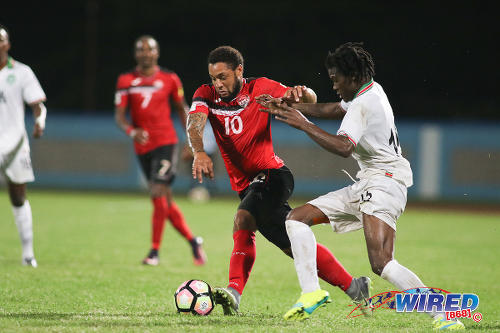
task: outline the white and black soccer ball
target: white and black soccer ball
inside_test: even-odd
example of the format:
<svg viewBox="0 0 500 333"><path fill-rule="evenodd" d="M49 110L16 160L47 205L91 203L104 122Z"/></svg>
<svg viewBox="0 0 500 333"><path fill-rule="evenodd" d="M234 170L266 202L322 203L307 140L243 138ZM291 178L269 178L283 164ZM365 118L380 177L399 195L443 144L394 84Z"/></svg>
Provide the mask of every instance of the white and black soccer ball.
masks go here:
<svg viewBox="0 0 500 333"><path fill-rule="evenodd" d="M202 315L204 316L210 314L215 305L212 290L209 284L201 280L189 280L184 282L179 286L174 295L177 312L182 313L191 313L197 315Z"/></svg>

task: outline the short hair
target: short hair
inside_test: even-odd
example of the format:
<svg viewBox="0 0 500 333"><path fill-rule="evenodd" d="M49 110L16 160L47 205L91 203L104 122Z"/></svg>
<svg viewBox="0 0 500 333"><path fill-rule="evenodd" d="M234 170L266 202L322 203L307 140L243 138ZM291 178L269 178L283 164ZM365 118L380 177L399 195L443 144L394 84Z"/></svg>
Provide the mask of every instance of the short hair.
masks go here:
<svg viewBox="0 0 500 333"><path fill-rule="evenodd" d="M229 65L233 71L240 65L244 66L244 60L242 54L236 49L230 46L220 46L210 52L208 56L208 64L214 64L218 62L223 62Z"/></svg>
<svg viewBox="0 0 500 333"><path fill-rule="evenodd" d="M371 78L375 75L375 67L373 59L369 52L362 47L363 43L353 42L349 42L340 46L333 52L329 51L325 61L325 66L329 69L335 67L342 75L354 77L358 80L361 80Z"/></svg>
<svg viewBox="0 0 500 333"><path fill-rule="evenodd" d="M134 51L135 51L137 47L137 43L142 40L145 39L151 39L156 43L156 47L159 52L160 48L159 44L155 38L153 36L149 35L142 35L137 38L134 43Z"/></svg>

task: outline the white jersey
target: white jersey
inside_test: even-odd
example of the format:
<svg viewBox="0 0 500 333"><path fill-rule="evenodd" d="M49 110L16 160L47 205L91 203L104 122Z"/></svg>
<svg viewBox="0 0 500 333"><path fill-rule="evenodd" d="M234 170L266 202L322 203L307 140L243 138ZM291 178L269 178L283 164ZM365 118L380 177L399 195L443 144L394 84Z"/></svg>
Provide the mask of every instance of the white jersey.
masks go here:
<svg viewBox="0 0 500 333"><path fill-rule="evenodd" d="M413 184L412 171L409 162L403 157L395 124L393 112L387 97L382 87L372 80L368 83L363 85L351 102L342 101L341 105L347 112L337 133L347 137L355 146L352 156L356 159L360 168L356 178L362 179L377 174L382 174L402 182L409 188Z"/></svg>
<svg viewBox="0 0 500 333"><path fill-rule="evenodd" d="M9 57L7 64L0 71L0 154L4 154L13 150L23 137L27 141L24 119L24 111L25 113L24 103L31 104L41 101L45 101L46 97L36 77L30 67Z"/></svg>

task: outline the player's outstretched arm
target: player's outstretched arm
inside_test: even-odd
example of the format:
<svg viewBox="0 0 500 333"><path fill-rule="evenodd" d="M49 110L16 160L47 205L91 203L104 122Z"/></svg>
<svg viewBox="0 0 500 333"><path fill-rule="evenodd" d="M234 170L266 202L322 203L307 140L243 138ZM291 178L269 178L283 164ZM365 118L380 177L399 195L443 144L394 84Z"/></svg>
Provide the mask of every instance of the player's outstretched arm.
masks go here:
<svg viewBox="0 0 500 333"><path fill-rule="evenodd" d="M291 126L303 131L312 139L322 147L328 151L343 157L349 157L352 153L354 149L353 143L346 137L337 135L333 135L323 130L308 120L300 111L289 106L283 101L279 104L275 103L267 104L268 109L260 109L260 111L267 112L275 116L275 118L290 125Z"/></svg>
<svg viewBox="0 0 500 333"><path fill-rule="evenodd" d="M32 109L35 122L33 130L33 137L35 138L39 138L43 135L45 127L46 113L46 108L43 103L42 101L30 104L31 109Z"/></svg>
<svg viewBox="0 0 500 333"><path fill-rule="evenodd" d="M213 163L211 159L204 150L203 143L203 133L207 118L207 114L200 112L189 114L187 120L187 134L189 143L193 152L193 158L192 173L193 179L198 179L199 183L203 183L203 175L209 176L212 180L214 178Z"/></svg>
<svg viewBox="0 0 500 333"><path fill-rule="evenodd" d="M346 112L341 106L339 102L333 103L290 103L290 99L280 98L274 98L267 94L262 94L264 95L257 96L256 99L258 103L267 108L274 106L279 105L283 102L287 103L290 106L300 111L304 116L310 116L318 118L331 119L335 119L339 120L343 118Z"/></svg>
<svg viewBox="0 0 500 333"><path fill-rule="evenodd" d="M291 104L292 107L301 111L304 115L318 118L329 119L334 119L339 120L343 119L343 118L346 113L346 111L341 107L339 102L334 103L323 103L309 104L311 103L303 104L305 103L299 104Z"/></svg>

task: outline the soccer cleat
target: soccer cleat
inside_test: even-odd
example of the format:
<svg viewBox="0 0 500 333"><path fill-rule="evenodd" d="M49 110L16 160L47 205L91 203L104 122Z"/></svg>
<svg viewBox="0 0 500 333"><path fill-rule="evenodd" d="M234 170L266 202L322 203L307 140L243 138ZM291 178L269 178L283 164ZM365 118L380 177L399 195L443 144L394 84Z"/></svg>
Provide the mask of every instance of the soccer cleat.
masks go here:
<svg viewBox="0 0 500 333"><path fill-rule="evenodd" d="M158 250L151 249L147 257L143 259L142 264L152 266L158 266L159 262Z"/></svg>
<svg viewBox="0 0 500 333"><path fill-rule="evenodd" d="M438 318L434 319L433 324L433 329L436 330L465 330L465 327L463 323L458 320L447 320L444 318L439 317L441 318Z"/></svg>
<svg viewBox="0 0 500 333"><path fill-rule="evenodd" d="M207 257L202 247L203 241L204 240L200 237L196 237L190 241L191 247L192 245L193 256L193 260L195 265L200 266L205 264L207 260Z"/></svg>
<svg viewBox="0 0 500 333"><path fill-rule="evenodd" d="M35 268L37 267L37 262L35 258L33 257L29 258L23 258L22 263L23 266L29 266Z"/></svg>
<svg viewBox="0 0 500 333"><path fill-rule="evenodd" d="M302 294L301 296L293 306L290 310L287 311L283 317L286 320L302 321L309 318L310 314L320 307L324 306L331 301L330 297L328 292L320 289L313 292Z"/></svg>
<svg viewBox="0 0 500 333"><path fill-rule="evenodd" d="M373 307L370 300L371 278L362 276L358 278L353 278L351 285L354 288L349 287L349 288L346 292L351 298L354 304L356 304L363 314L365 316L371 316L373 311Z"/></svg>
<svg viewBox="0 0 500 333"><path fill-rule="evenodd" d="M215 287L213 292L214 298L216 304L220 304L223 308L224 315L233 315L238 314L239 304L239 298L232 292L233 288L219 288ZM233 292L237 293L236 291Z"/></svg>

